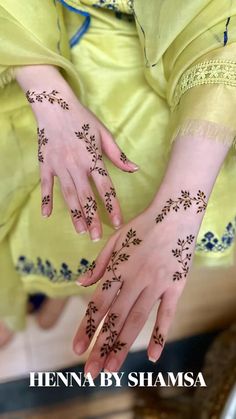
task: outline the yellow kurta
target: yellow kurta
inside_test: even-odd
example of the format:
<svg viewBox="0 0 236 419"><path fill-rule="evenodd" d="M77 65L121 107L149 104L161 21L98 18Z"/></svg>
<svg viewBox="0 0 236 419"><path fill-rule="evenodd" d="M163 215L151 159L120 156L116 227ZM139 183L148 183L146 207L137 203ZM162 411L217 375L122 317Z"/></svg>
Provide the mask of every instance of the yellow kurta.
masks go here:
<svg viewBox="0 0 236 419"><path fill-rule="evenodd" d="M0 314L13 329L23 326L25 314L25 301L28 293L43 292L52 296L64 296L82 292L74 283L75 278L96 255L113 232L101 204L100 212L104 226L104 237L99 243L92 244L88 237L78 236L73 229L69 215L57 182L55 186L54 209L53 214L47 221L40 216L40 184L37 157L36 123L28 103L14 79L14 66L33 64L52 64L60 68L82 102L94 112L110 130L125 153L140 166L141 170L134 174L125 174L114 168L110 162L106 161L107 166L116 187L126 222L148 206L157 190L166 167L172 142L178 132L208 133L212 140L225 141L233 144L236 130L236 121L234 114L236 96L235 87L235 71L229 72L228 67L236 69L236 8L230 0L226 0L222 6L219 1L197 0L187 5L184 0L148 1L139 0L85 1L71 0L58 2L51 0L40 0L30 0L23 4L14 0L0 0L0 111L1 140L0 145L1 166L0 209L1 222L0 235L1 284ZM232 191L236 190L236 167L233 146L215 185L198 238L195 261L207 265L227 265L233 262L233 249L236 221L236 200ZM224 207L224 214L219 213L219 204ZM217 68L222 61L221 73ZM228 16L231 22L226 27Z"/></svg>

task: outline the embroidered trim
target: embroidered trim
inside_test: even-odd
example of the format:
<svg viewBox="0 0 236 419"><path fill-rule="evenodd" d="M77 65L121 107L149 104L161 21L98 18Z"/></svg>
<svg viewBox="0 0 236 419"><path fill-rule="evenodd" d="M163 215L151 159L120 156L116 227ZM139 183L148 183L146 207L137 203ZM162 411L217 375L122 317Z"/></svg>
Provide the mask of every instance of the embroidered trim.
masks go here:
<svg viewBox="0 0 236 419"><path fill-rule="evenodd" d="M92 4L95 7L101 8L105 8L109 10L111 10L115 12L122 13L133 14L133 1L135 0L98 0Z"/></svg>
<svg viewBox="0 0 236 419"><path fill-rule="evenodd" d="M14 80L15 80L15 74L14 69L15 68L11 67L7 69L0 74L0 88L4 88L6 85L10 83Z"/></svg>
<svg viewBox="0 0 236 419"><path fill-rule="evenodd" d="M182 95L187 92L191 88L199 85L208 84L222 84L231 86L236 87L236 62L228 60L210 60L198 64L185 71L181 77L175 89L173 100L173 108L175 108L179 102Z"/></svg>
<svg viewBox="0 0 236 419"><path fill-rule="evenodd" d="M197 242L195 251L211 252L215 252L213 253L219 252L221 253L225 251L231 247L234 243L236 231L236 216L233 221L228 223L226 227L225 231L221 238L217 237L214 233L210 231L204 234L203 238L199 241Z"/></svg>
<svg viewBox="0 0 236 419"><path fill-rule="evenodd" d="M19 256L17 264L15 268L18 273L23 276L31 275L35 275L42 276L47 278L53 282L72 282L77 280L79 275L83 274L87 270L89 266L89 261L83 258L80 261L77 271L73 272L65 262L61 263L60 269L56 269L50 261L45 259L44 263L40 257L36 258L36 262L31 261L25 256Z"/></svg>
<svg viewBox="0 0 236 419"><path fill-rule="evenodd" d="M171 145L179 136L187 136L196 137L199 139L203 138L207 138L216 141L218 141L226 145L232 145L236 148L236 130L233 130L227 127L211 121L202 120L198 119L187 119L179 126L175 130L170 140Z"/></svg>

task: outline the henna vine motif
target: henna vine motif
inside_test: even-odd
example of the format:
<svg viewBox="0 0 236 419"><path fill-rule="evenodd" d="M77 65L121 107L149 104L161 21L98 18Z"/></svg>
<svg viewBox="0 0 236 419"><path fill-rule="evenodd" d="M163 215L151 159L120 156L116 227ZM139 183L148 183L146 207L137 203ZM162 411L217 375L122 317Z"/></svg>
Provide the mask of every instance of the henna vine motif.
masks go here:
<svg viewBox="0 0 236 419"><path fill-rule="evenodd" d="M125 153L122 151L120 155L120 160L125 164L129 163L128 162L128 159Z"/></svg>
<svg viewBox="0 0 236 419"><path fill-rule="evenodd" d="M84 140L86 147L87 151L91 154L92 158L92 165L90 168L90 173L97 171L100 175L104 176L108 176L106 171L103 167L99 167L99 162L102 161L102 155L96 143L95 135L89 135L90 124L84 124L82 127L82 131L75 132L75 136L76 135L78 139Z"/></svg>
<svg viewBox="0 0 236 419"><path fill-rule="evenodd" d="M26 93L26 97L29 103L33 103L38 102L42 103L45 100L52 104L56 103L60 105L61 108L65 110L69 110L69 106L67 102L61 98L60 98L56 96L60 93L58 91L54 90L53 90L49 93L48 93L45 91L38 93L34 91L29 91L29 89Z"/></svg>
<svg viewBox="0 0 236 419"><path fill-rule="evenodd" d="M93 301L90 301L87 308L85 315L86 316L88 317L87 321L86 332L87 336L91 339L92 338L96 330L95 321L93 317L93 313L94 315L98 310Z"/></svg>
<svg viewBox="0 0 236 419"><path fill-rule="evenodd" d="M45 130L44 128L42 129L37 128L38 142L38 161L42 163L44 162L44 159L42 151L42 147L46 145L48 143L48 139L45 136Z"/></svg>
<svg viewBox="0 0 236 419"><path fill-rule="evenodd" d="M115 199L116 195L116 192L114 188L112 187L110 187L110 192L106 192L105 195L105 205L108 212L111 213L113 209L112 203L112 199L110 198L114 197Z"/></svg>
<svg viewBox="0 0 236 419"><path fill-rule="evenodd" d="M122 348L127 344L120 341L119 340L115 341L118 335L117 331L113 328L115 328L115 321L118 317L119 316L114 313L112 313L108 315L108 320L104 322L102 329L102 333L108 333L108 335L105 340L105 342L102 346L100 350L101 357L103 357L107 355L111 352L117 353L117 352L122 350Z"/></svg>
<svg viewBox="0 0 236 419"><path fill-rule="evenodd" d="M111 261L107 268L107 272L112 272L112 279L109 279L104 282L102 286L102 290L108 290L114 282L119 282L123 285L123 279L122 281L121 275L117 275L117 268L120 263L128 260L130 256L130 255L124 252L122 252L125 248L129 248L131 244L132 245L139 245L142 241L142 240L136 237L136 231L135 231L131 228L126 235L126 238L122 245L120 249L112 252Z"/></svg>
<svg viewBox="0 0 236 419"><path fill-rule="evenodd" d="M182 272L176 271L173 275L173 281L179 280L183 278L184 277L186 277L189 271L189 263L188 263L191 259L192 254L190 253L186 253L185 257L183 253L190 249L187 245L189 244L189 245L193 243L195 237L192 235L188 235L185 240L178 239L177 244L180 248L172 249L172 253L174 257L176 257L178 262L181 266Z"/></svg>
<svg viewBox="0 0 236 419"><path fill-rule="evenodd" d="M86 222L89 227L92 224L93 218L97 209L97 204L95 200L90 196L91 197L87 197L87 202L84 206L86 217Z"/></svg>
<svg viewBox="0 0 236 419"><path fill-rule="evenodd" d="M43 197L42 200L42 205L45 206L43 205L48 205L50 202L50 195L47 195Z"/></svg>
<svg viewBox="0 0 236 419"><path fill-rule="evenodd" d="M153 335L154 342L162 347L164 346L164 339L162 335L159 331L159 327L156 327L155 331Z"/></svg>
<svg viewBox="0 0 236 419"><path fill-rule="evenodd" d="M82 213L81 210L76 209L72 210L71 208L71 211L72 217L78 220L79 219L82 217Z"/></svg>
<svg viewBox="0 0 236 419"><path fill-rule="evenodd" d="M97 262L93 261L91 263L86 269L84 273L89 273L91 277L93 274L94 270L96 267L96 263Z"/></svg>
<svg viewBox="0 0 236 419"><path fill-rule="evenodd" d="M191 196L189 191L187 191L181 190L181 196L175 200L171 199L170 197L170 199L166 201L166 205L162 208L161 212L156 218L156 223L157 223L161 222L164 218L170 211L171 209L175 211L176 212L179 210L181 205L183 206L184 210L192 206L194 202L197 206L197 213L203 212L206 208L207 205L206 200L206 196L203 192L199 190L196 197L195 196Z"/></svg>

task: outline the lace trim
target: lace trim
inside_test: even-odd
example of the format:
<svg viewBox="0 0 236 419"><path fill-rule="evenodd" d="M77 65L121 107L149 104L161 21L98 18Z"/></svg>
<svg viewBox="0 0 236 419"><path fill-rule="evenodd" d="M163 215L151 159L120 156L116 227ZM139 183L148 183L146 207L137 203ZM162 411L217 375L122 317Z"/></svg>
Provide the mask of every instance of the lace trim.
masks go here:
<svg viewBox="0 0 236 419"><path fill-rule="evenodd" d="M175 89L173 100L173 109L178 104L182 95L187 91L193 87L198 85L209 84L222 84L232 86L236 86L236 62L228 60L211 60L209 61L200 63L192 67L184 72L179 81Z"/></svg>
<svg viewBox="0 0 236 419"><path fill-rule="evenodd" d="M192 136L196 136L199 138L206 138L214 140L214 141L218 141L226 145L236 147L236 130L233 130L225 126L217 124L217 123L210 121L194 119L191 119L184 121L182 125L178 126L171 137L171 144L176 140L178 136L184 136L188 135Z"/></svg>

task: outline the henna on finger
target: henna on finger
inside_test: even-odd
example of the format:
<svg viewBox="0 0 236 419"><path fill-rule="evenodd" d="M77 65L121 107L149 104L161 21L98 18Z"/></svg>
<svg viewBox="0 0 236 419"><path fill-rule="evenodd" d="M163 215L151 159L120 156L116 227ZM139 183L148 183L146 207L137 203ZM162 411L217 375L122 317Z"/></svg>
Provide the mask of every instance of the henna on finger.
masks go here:
<svg viewBox="0 0 236 419"><path fill-rule="evenodd" d="M153 335L153 339L155 343L156 344L161 346L162 348L164 345L164 340L163 336L159 331L159 327L157 326Z"/></svg>
<svg viewBox="0 0 236 419"><path fill-rule="evenodd" d="M49 93L45 91L39 92L32 91L28 90L26 93L26 97L29 103L33 103L37 102L42 103L43 101L47 101L52 104L53 104L57 103L61 108L65 110L69 110L69 106L67 102L63 99L60 97L58 97L59 92L57 90L53 90Z"/></svg>
<svg viewBox="0 0 236 419"><path fill-rule="evenodd" d="M116 251L113 251L111 257L111 261L107 268L107 271L112 273L112 278L105 281L102 286L102 290L108 290L114 282L120 282L122 286L123 284L122 276L117 274L117 269L120 263L124 262L129 260L130 254L124 252L124 248L125 249L129 248L132 245L139 245L142 241L142 240L136 237L136 231L131 228L126 235L126 237L123 243L122 244L121 248Z"/></svg>
<svg viewBox="0 0 236 419"><path fill-rule="evenodd" d="M114 188L112 187L110 187L110 192L106 192L104 198L105 196L105 206L108 212L111 213L113 210L112 199L113 198L111 197L116 198L116 192Z"/></svg>
<svg viewBox="0 0 236 419"><path fill-rule="evenodd" d="M81 218L82 218L82 211L77 209L72 210L71 208L71 213L73 218L77 220Z"/></svg>
<svg viewBox="0 0 236 419"><path fill-rule="evenodd" d="M44 158L42 150L42 147L46 145L48 142L48 138L45 137L45 129L43 128L41 129L37 128L38 144L38 160L41 164L42 163L44 162Z"/></svg>
<svg viewBox="0 0 236 419"><path fill-rule="evenodd" d="M196 196L191 196L190 192L185 190L181 190L181 196L175 199L175 200L170 198L170 199L166 201L166 205L162 208L161 212L156 218L156 223L163 221L163 220L171 210L178 212L178 211L182 205L184 210L186 210L192 206L194 202L195 203L197 207L197 213L199 213L205 211L206 207L207 207L206 196L204 192L200 190L198 192Z"/></svg>
<svg viewBox="0 0 236 419"><path fill-rule="evenodd" d="M100 353L101 357L107 356L110 352L112 352L117 353L117 352L122 350L122 348L127 344L118 340L116 342L116 339L118 335L117 331L115 329L115 322L118 318L118 315L114 313L110 313L104 323L102 329L101 334L106 333L107 335L105 342L102 346L100 350Z"/></svg>
<svg viewBox="0 0 236 419"><path fill-rule="evenodd" d="M97 204L93 197L89 196L88 198L87 196L87 201L83 208L84 208L86 216L86 222L87 226L91 226L91 225L93 221L94 216L97 210Z"/></svg>
<svg viewBox="0 0 236 419"><path fill-rule="evenodd" d="M129 162L129 161L125 153L122 151L120 155L120 159L124 164L128 164Z"/></svg>
<svg viewBox="0 0 236 419"><path fill-rule="evenodd" d="M47 195L43 197L42 200L42 206L45 206L49 204L50 202L50 195Z"/></svg>
<svg viewBox="0 0 236 419"><path fill-rule="evenodd" d="M92 301L90 301L87 308L85 315L87 318L86 334L89 338L90 339L92 338L96 330L95 321L93 317L93 313L94 315L98 310L94 302Z"/></svg>
<svg viewBox="0 0 236 419"><path fill-rule="evenodd" d="M85 123L82 127L82 131L74 132L77 137L77 138L84 141L87 150L92 157L92 165L90 168L90 174L95 171L99 174L103 176L107 176L107 172L104 168L99 166L99 162L103 161L102 160L102 155L97 145L95 135L89 135L90 125Z"/></svg>
<svg viewBox="0 0 236 419"><path fill-rule="evenodd" d="M192 235L188 235L185 240L178 239L177 244L179 247L175 249L172 249L172 252L173 256L177 258L177 260L181 267L181 271L176 271L173 275L173 281L178 281L186 277L189 271L189 267L191 258L192 257L192 253L186 253L189 249L188 245L192 244L195 238L196 237Z"/></svg>

